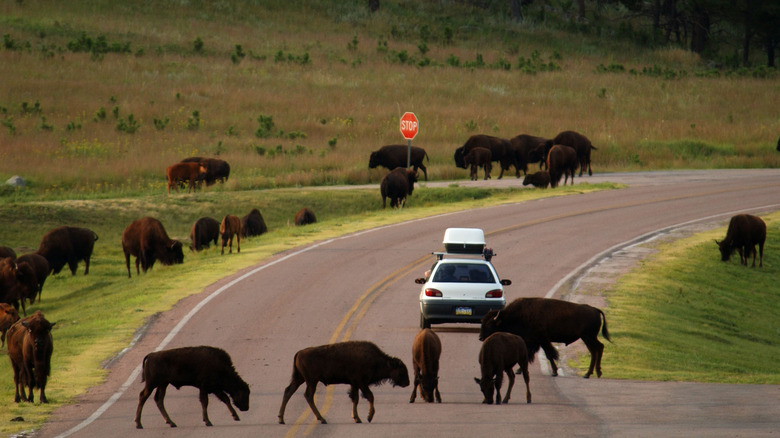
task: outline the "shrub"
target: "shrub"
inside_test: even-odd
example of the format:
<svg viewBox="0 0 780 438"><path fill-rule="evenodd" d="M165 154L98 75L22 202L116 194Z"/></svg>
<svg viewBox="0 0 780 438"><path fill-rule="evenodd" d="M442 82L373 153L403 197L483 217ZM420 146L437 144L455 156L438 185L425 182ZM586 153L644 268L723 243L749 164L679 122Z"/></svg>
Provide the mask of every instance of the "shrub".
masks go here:
<svg viewBox="0 0 780 438"><path fill-rule="evenodd" d="M126 120L124 119L119 119L116 127L117 131L123 132L131 134L135 133L140 127L140 123L134 118L133 114L129 114Z"/></svg>
<svg viewBox="0 0 780 438"><path fill-rule="evenodd" d="M201 118L200 120L200 115L198 110L194 110L189 118L188 116L187 124L186 126L188 130L193 131L198 130L200 126Z"/></svg>
<svg viewBox="0 0 780 438"><path fill-rule="evenodd" d="M168 123L169 123L169 119L170 118L166 117L162 119L159 119L155 117L153 120L154 126L156 130L160 131L164 130Z"/></svg>
<svg viewBox="0 0 780 438"><path fill-rule="evenodd" d="M196 38L193 43L193 48L196 53L201 53L203 50L204 44L203 40L199 37L196 37Z"/></svg>
<svg viewBox="0 0 780 438"><path fill-rule="evenodd" d="M274 126L273 117L260 114L257 119L260 126L256 131L255 135L260 138L267 138L271 137Z"/></svg>

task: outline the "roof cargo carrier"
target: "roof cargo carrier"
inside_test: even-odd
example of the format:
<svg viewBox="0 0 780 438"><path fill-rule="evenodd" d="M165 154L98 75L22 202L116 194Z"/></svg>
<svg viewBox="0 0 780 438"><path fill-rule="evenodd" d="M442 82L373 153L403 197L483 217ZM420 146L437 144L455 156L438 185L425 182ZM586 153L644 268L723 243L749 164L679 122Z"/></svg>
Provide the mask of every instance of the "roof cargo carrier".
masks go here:
<svg viewBox="0 0 780 438"><path fill-rule="evenodd" d="M485 248L485 240L483 230L478 228L448 228L445 232L443 242L446 253L457 254L461 254L482 255Z"/></svg>

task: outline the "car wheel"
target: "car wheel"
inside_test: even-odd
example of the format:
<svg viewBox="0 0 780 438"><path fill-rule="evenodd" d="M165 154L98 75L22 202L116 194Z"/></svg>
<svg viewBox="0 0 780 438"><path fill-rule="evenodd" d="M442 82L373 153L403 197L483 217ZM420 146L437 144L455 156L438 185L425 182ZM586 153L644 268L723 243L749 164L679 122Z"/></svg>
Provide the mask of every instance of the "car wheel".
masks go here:
<svg viewBox="0 0 780 438"><path fill-rule="evenodd" d="M429 320L425 318L423 314L421 312L420 317L420 325L421 329L431 328L431 324Z"/></svg>

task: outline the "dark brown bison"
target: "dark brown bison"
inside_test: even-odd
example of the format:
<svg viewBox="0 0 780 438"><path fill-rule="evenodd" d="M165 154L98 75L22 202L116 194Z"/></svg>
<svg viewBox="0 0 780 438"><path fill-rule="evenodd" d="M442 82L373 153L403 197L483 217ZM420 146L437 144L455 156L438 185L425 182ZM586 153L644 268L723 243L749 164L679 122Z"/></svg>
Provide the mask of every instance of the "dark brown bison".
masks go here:
<svg viewBox="0 0 780 438"><path fill-rule="evenodd" d="M18 263L26 263L30 265L35 273L37 284L37 294L39 301L41 296L43 286L50 272L50 266L46 258L37 253L30 253L21 256L16 259ZM33 295L28 297L30 304L34 303L37 296Z"/></svg>
<svg viewBox="0 0 780 438"><path fill-rule="evenodd" d="M541 170L533 174L526 175L523 181L523 186L532 185L538 188L547 188L550 184L551 180L550 175L547 171Z"/></svg>
<svg viewBox="0 0 780 438"><path fill-rule="evenodd" d="M304 208L297 212L294 218L294 222L296 226L301 226L316 223L317 221L316 217L314 213L310 208Z"/></svg>
<svg viewBox="0 0 780 438"><path fill-rule="evenodd" d="M0 258L4 258L8 257L13 258L17 257L15 252L12 248L5 246L0 246Z"/></svg>
<svg viewBox="0 0 780 438"><path fill-rule="evenodd" d="M212 241L215 245L218 244L220 223L216 219L209 217L202 217L193 224L190 234L191 245L190 246L192 251L200 251L205 248L209 247Z"/></svg>
<svg viewBox="0 0 780 438"><path fill-rule="evenodd" d="M574 182L574 177L578 164L576 152L573 148L562 145L554 145L550 150L547 157L547 166L550 177L550 183L553 188L557 187L560 181L561 177L565 175L564 186L571 175L571 186Z"/></svg>
<svg viewBox="0 0 780 438"><path fill-rule="evenodd" d="M0 303L0 336L1 346L5 345L6 332L15 322L19 320L19 314L17 309L10 304L6 303Z"/></svg>
<svg viewBox="0 0 780 438"><path fill-rule="evenodd" d="M581 338L586 345L591 355L590 367L584 377L588 378L594 371L594 365L598 377L601 377L601 361L604 345L597 339L600 327L603 338L610 340L604 313L600 309L587 305L553 299L539 298L520 298L509 304L500 312L492 310L483 317L479 337L482 341L495 332L503 331L515 334L523 338L527 347L529 362L533 362L536 352L542 347L552 367L552 375L557 376L557 367L554 361L558 359L558 351L552 346L552 342L561 342L567 345Z"/></svg>
<svg viewBox="0 0 780 438"><path fill-rule="evenodd" d="M575 149L580 169L579 177L581 177L584 170L587 169L589 175L592 175L591 162L591 151L596 149L591 143L589 139L580 133L573 131L563 131L557 135L554 139L548 142L550 146L559 144L569 146Z"/></svg>
<svg viewBox="0 0 780 438"><path fill-rule="evenodd" d="M407 168L407 159L410 158L409 163L416 173L419 168L423 170L425 179L427 182L427 170L423 163L424 158L429 158L426 152L423 148L412 146L410 152L407 145L388 145L382 147L378 150L371 153L369 160L369 168L374 168L382 166L390 170L400 167ZM410 157L407 156L410 153Z"/></svg>
<svg viewBox="0 0 780 438"><path fill-rule="evenodd" d="M731 255L735 250L739 252L740 256L740 262L747 267L747 261L752 253L753 259L752 267L755 267L756 251L755 245L758 243L760 259L759 267L763 267L763 250L766 237L766 223L759 217L747 214L740 214L731 218L727 231L726 237L721 241L716 241L719 247L723 261L728 261Z"/></svg>
<svg viewBox="0 0 780 438"><path fill-rule="evenodd" d="M153 267L154 263L158 260L165 265L170 265L183 263L183 252L181 242L169 238L161 222L153 217L144 217L133 222L127 226L122 235L122 244L129 278L131 277L130 264L130 256L136 256L136 272L140 275L139 262L144 272Z"/></svg>
<svg viewBox="0 0 780 438"><path fill-rule="evenodd" d="M25 299L34 298L37 292L38 280L34 269L26 262L19 262L15 259L9 258L4 258L0 260L0 302L10 304L18 310L20 303L24 314L26 314L26 308Z"/></svg>
<svg viewBox="0 0 780 438"><path fill-rule="evenodd" d="M304 396L317 419L323 424L327 423L318 410L314 402L314 396L318 382L328 385L335 384L350 384L349 396L353 404L352 417L356 423L361 423L357 410L360 392L369 402L368 422L372 421L375 411L373 394L368 387L389 381L395 386L406 387L410 384L407 368L400 359L387 355L374 344L366 341L348 341L339 343L307 348L299 351L295 355L291 381L285 390L278 417L279 423L284 425L284 413L286 405L299 386L305 382L307 386Z"/></svg>
<svg viewBox="0 0 780 438"><path fill-rule="evenodd" d="M510 141L500 138L481 134L472 136L459 148L455 150L454 158L456 166L465 169L467 168L464 158L469 151L476 147L482 147L491 150L491 160L500 163L501 170L498 179L502 178L503 172L513 166L517 167L514 151Z"/></svg>
<svg viewBox="0 0 780 438"><path fill-rule="evenodd" d="M481 378L475 378L481 389L484 396L483 403L492 404L495 387L495 404L507 403L510 398L515 379L513 367L516 363L520 366L518 374L522 374L527 389L526 396L527 403L531 403L531 394L529 386L528 357L526 344L520 336L505 332L496 332L486 338L480 350L479 359L481 371ZM502 401L500 392L504 373L508 376L509 383L506 394Z"/></svg>
<svg viewBox="0 0 780 438"><path fill-rule="evenodd" d="M245 216L241 220L241 227L242 237L248 237L257 236L266 233L268 230L263 218L258 209L254 208Z"/></svg>
<svg viewBox="0 0 780 438"><path fill-rule="evenodd" d="M223 183L228 180L230 172L230 166L226 161L214 158L196 157L188 157L181 161L183 163L200 163L205 167L206 171L205 175L203 179L209 186L214 184L218 181Z"/></svg>
<svg viewBox="0 0 780 438"><path fill-rule="evenodd" d="M196 189L204 179L206 174L206 169L204 165L200 163L191 163L177 163L170 166L166 169L166 174L168 183L167 188L169 195L172 187L178 192L180 184L187 184L188 192Z"/></svg>
<svg viewBox="0 0 780 438"><path fill-rule="evenodd" d="M464 163L467 167L470 166L470 176L471 180L477 180L478 176L478 170L481 166L484 170L484 180L490 179L490 173L492 168L491 163L491 151L488 149L480 147L476 147L471 149L464 157Z"/></svg>
<svg viewBox="0 0 780 438"><path fill-rule="evenodd" d="M407 195L413 194L414 184L417 180L417 176L414 171L399 167L394 169L383 178L380 184L380 191L382 198L382 208L386 208L386 199L389 198L391 207L392 208L405 206L405 202Z"/></svg>
<svg viewBox="0 0 780 438"><path fill-rule="evenodd" d="M89 274L89 265L95 242L98 240L97 234L92 230L85 228L63 226L54 229L45 234L37 251L38 254L46 258L53 274L58 274L67 263L73 276L75 275L78 263L82 259L85 263L85 275Z"/></svg>
<svg viewBox="0 0 780 438"><path fill-rule="evenodd" d="M53 341L51 333L52 327L57 323L50 323L39 310L32 315L21 320L11 326L7 333L8 345L8 352L14 373L15 393L14 401L18 403L23 400L30 402L34 401L33 391L36 387L40 389L39 399L41 403L48 403L45 393L45 389L50 370L50 366L53 349ZM29 387L29 396L25 394L25 386Z"/></svg>
<svg viewBox="0 0 780 438"><path fill-rule="evenodd" d="M441 403L441 396L438 387L438 381L439 361L441 353L441 342L437 334L430 329L427 328L420 331L415 337L413 343L412 352L414 376L414 385L410 400L410 404L415 401L418 387L422 399L427 402L432 403L435 395L436 402Z"/></svg>
<svg viewBox="0 0 780 438"><path fill-rule="evenodd" d="M545 162L546 156L545 149L539 149L539 146L544 145L549 139L525 134L521 134L509 140L514 152L517 165L516 172L516 177L518 177L521 169L526 176L528 171L528 164L533 163L540 163L540 168Z"/></svg>
<svg viewBox="0 0 780 438"><path fill-rule="evenodd" d="M237 252L240 252L241 226L241 219L234 215L226 215L221 222L219 230L222 239L221 250L221 254L224 254L224 250L225 246L229 246L229 253L232 253L232 246L234 235L237 242Z"/></svg>
<svg viewBox="0 0 780 438"><path fill-rule="evenodd" d="M135 421L137 429L142 429L141 416L144 403L156 388L154 399L166 423L172 427L178 427L170 418L164 406L164 399L168 385L173 385L177 390L184 386L192 386L200 389L199 397L202 407L202 417L206 426L212 426L207 413L208 395L213 394L226 405L235 421L239 421L239 417L231 404L231 398L236 407L245 412L249 409L250 388L236 371L229 355L222 349L206 346L197 346L172 349L155 352L146 355L142 363L142 380L145 384L144 389L140 392Z"/></svg>

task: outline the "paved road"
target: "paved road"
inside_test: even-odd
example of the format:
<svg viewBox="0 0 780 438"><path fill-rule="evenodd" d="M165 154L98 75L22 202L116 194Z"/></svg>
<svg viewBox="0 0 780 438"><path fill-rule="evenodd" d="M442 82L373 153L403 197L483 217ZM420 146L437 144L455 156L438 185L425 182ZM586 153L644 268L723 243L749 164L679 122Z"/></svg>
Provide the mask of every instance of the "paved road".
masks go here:
<svg viewBox="0 0 780 438"><path fill-rule="evenodd" d="M45 438L62 434L83 437L127 436L247 437L266 436L475 436L480 435L575 436L775 436L780 427L780 389L776 386L639 382L611 380L607 368L603 378L586 380L572 375L551 378L535 362L531 375L532 405L522 403L522 390L517 388L510 405L481 405L481 394L472 378L480 373L476 355L480 347L475 326L436 326L443 343L440 384L444 404L407 403L412 388L375 387L377 413L372 424L353 425L346 386L319 387L317 402L329 425L315 423L299 388L287 407L286 425L278 425L276 417L284 388L289 381L294 353L301 348L349 339L369 340L410 365L411 341L419 329L418 290L413 280L431 265L430 251L440 250L443 232L446 227L482 227L498 256L493 260L501 277L513 279L506 298L553 295L560 282L631 239L698 219L724 222L733 212L765 212L780 209L780 170L740 170L608 175L578 178L577 182L615 181L628 183L630 188L485 208L438 216L346 236L274 256L272 260L223 280L185 300L150 324L137 344L112 364L108 382L88 392L78 404L59 409L39 434ZM144 355L162 345L166 348L203 344L225 347L252 390L251 409L234 422L223 405L212 396L209 411L214 428L202 425L196 389L169 390L165 405L179 429L167 428L151 399L144 408L144 431L134 429L133 418L141 383L135 374ZM519 184L514 178L487 182L492 185ZM358 411L365 420L368 404L362 399Z"/></svg>

